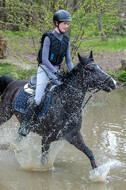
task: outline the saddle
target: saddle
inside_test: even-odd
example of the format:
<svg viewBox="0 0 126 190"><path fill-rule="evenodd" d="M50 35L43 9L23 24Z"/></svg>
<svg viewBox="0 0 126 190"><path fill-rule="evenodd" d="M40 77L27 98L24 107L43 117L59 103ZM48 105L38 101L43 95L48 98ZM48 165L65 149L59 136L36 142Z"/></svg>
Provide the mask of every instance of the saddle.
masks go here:
<svg viewBox="0 0 126 190"><path fill-rule="evenodd" d="M31 78L30 82L25 85L24 87L24 91L29 94L33 94L36 88L37 78L38 77L35 76L31 77Z"/></svg>
<svg viewBox="0 0 126 190"><path fill-rule="evenodd" d="M35 94L36 85L37 77L35 76L33 77L31 77L31 79L29 83L25 84L24 88L19 94L15 102L14 106L15 110L20 112L24 114L28 113L27 112L28 107L31 101L33 101ZM50 83L47 87L45 93L44 101L43 102L40 106L41 108L40 115L41 119L47 112L50 104L52 94L54 89L55 89L56 85L55 85L52 83Z"/></svg>

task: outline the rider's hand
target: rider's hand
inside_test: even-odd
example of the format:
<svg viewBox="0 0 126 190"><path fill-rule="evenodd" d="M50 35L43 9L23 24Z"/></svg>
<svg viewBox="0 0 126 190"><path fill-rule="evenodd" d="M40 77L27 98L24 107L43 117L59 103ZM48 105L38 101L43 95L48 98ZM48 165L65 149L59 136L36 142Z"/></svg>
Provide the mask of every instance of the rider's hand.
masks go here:
<svg viewBox="0 0 126 190"><path fill-rule="evenodd" d="M63 76L63 75L58 69L58 71L53 74L55 74L57 78L62 78Z"/></svg>

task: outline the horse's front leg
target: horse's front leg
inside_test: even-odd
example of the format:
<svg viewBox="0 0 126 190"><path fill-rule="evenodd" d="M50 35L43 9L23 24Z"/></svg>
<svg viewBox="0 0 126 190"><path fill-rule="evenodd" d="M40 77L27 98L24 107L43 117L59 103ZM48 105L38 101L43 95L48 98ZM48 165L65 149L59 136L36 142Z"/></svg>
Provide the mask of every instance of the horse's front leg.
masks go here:
<svg viewBox="0 0 126 190"><path fill-rule="evenodd" d="M90 159L91 165L93 169L98 167L98 165L94 157L93 153L85 144L82 136L80 132L78 132L78 133L73 135L70 139L67 139L67 141L73 145L78 149L87 155L88 158Z"/></svg>
<svg viewBox="0 0 126 190"><path fill-rule="evenodd" d="M41 162L43 166L47 164L48 162L49 149L51 144L51 143L47 137L43 137L42 140L42 153Z"/></svg>

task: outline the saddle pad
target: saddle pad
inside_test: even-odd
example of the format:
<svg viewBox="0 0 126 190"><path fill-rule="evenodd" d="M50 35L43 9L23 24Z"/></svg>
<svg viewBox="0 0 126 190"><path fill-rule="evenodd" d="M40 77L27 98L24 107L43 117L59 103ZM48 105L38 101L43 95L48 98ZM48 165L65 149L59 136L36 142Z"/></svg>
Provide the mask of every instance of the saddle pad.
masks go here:
<svg viewBox="0 0 126 190"><path fill-rule="evenodd" d="M23 90L25 89L23 89L18 96L15 102L14 106L15 110L20 112L26 114L27 110L27 104L28 98L32 95L27 93Z"/></svg>
<svg viewBox="0 0 126 190"><path fill-rule="evenodd" d="M31 95L27 93L23 90L22 90L18 96L15 102L14 108L16 108L14 109L22 113L26 114L28 108L27 107L27 103L28 99ZM47 95L44 101L44 104L41 111L40 112L39 116L42 118L47 112L50 104L52 93L55 87L54 86L52 90L51 88L50 94Z"/></svg>

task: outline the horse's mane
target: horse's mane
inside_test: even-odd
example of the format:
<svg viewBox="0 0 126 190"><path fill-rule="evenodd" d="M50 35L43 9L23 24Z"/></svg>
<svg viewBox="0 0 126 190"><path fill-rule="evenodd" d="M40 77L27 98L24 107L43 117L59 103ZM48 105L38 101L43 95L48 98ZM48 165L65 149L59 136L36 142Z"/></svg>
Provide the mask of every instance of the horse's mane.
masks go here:
<svg viewBox="0 0 126 190"><path fill-rule="evenodd" d="M2 94L5 89L10 83L14 81L14 79L8 76L1 76L0 79L0 95L2 95Z"/></svg>
<svg viewBox="0 0 126 190"><path fill-rule="evenodd" d="M81 70L82 66L81 68L81 63L80 63L76 64L76 66L69 72L63 72L63 77L62 75L61 79L62 82L66 82L72 77L70 76L74 76L77 72Z"/></svg>
<svg viewBox="0 0 126 190"><path fill-rule="evenodd" d="M82 69L83 68L84 68L83 66L88 64L88 65L93 62L94 62L94 61L93 57L86 57L84 54L83 56L79 58L82 59L80 61L77 65L76 63L76 66L69 72L64 73L62 78L61 79L62 82L66 81L64 82L67 82L67 80L68 80L72 77L70 76L74 76L79 70L79 74ZM83 69L83 73L84 73L84 69Z"/></svg>

